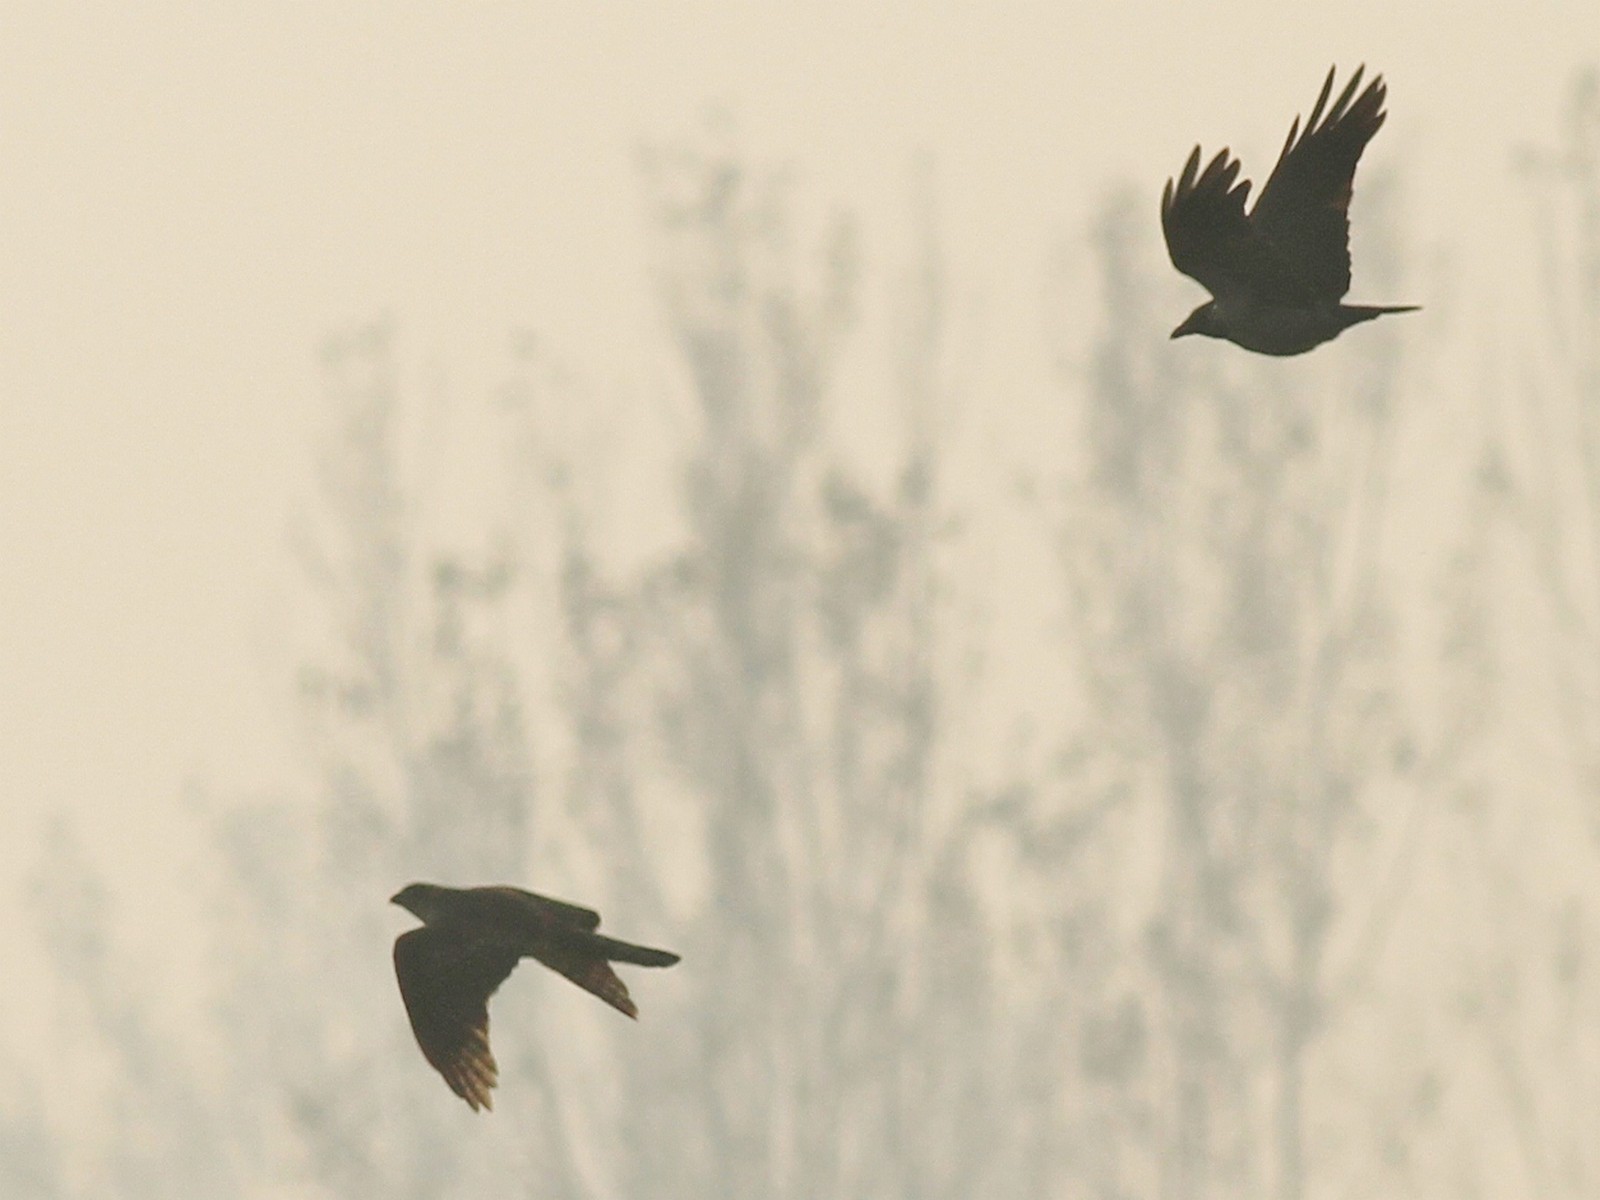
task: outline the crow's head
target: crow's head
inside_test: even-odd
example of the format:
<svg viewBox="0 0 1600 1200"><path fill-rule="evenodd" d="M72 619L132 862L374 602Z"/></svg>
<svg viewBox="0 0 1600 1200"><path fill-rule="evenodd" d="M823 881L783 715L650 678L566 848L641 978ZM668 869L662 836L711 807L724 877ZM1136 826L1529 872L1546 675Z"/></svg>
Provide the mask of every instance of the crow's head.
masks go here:
<svg viewBox="0 0 1600 1200"><path fill-rule="evenodd" d="M1198 334L1211 337L1221 337L1225 336L1220 326L1219 318L1214 301L1208 301L1198 307L1177 327L1172 331L1170 338L1174 339L1189 335Z"/></svg>
<svg viewBox="0 0 1600 1200"><path fill-rule="evenodd" d="M449 889L426 883L411 883L391 897L391 902L405 908L426 923L431 923L443 913L448 903Z"/></svg>

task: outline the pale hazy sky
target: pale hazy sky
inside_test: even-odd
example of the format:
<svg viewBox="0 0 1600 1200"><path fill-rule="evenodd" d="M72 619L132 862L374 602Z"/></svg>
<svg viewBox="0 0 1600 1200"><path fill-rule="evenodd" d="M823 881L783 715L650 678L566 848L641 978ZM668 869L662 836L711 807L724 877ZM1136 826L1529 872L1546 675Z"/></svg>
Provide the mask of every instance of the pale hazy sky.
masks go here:
<svg viewBox="0 0 1600 1200"><path fill-rule="evenodd" d="M1507 222L1526 222L1508 157L1517 143L1549 142L1575 71L1600 60L1600 3L1566 2L1282 4L867 3L69 5L0 0L0 682L0 868L8 877L0 946L18 948L26 933L13 899L46 813L84 818L116 870L170 871L161 839L184 824L178 796L186 777L230 787L268 785L289 773L275 613L296 582L285 542L290 511L304 495L319 413L315 350L325 334L382 313L394 316L409 365L439 364L463 398L481 393L503 369L510 330L531 329L601 381L647 383L663 351L646 284L647 251L635 153L641 140L697 133L720 106L753 156L793 165L808 204L858 208L867 264L905 221L912 164L921 150L933 160L956 286L985 297L1001 327L988 351L1045 364L1040 308L1047 258L1118 181L1149 193L1154 240L1156 195L1194 142L1234 147L1259 182L1295 113L1307 110L1330 63L1381 70L1390 82L1390 120L1365 160L1398 170L1414 258L1451 257L1449 295L1365 293L1357 257L1355 299L1421 302L1459 330L1500 315Z"/></svg>

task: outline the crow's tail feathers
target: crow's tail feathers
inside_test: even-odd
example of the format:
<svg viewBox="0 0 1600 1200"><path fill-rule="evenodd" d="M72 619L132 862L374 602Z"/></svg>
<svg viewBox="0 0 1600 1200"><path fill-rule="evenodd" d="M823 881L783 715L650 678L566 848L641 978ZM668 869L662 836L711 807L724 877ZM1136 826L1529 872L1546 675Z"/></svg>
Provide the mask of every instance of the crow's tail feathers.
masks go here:
<svg viewBox="0 0 1600 1200"><path fill-rule="evenodd" d="M1419 311L1421 306L1410 305L1386 306L1340 305L1340 312L1345 320L1345 327L1364 322L1386 314Z"/></svg>
<svg viewBox="0 0 1600 1200"><path fill-rule="evenodd" d="M649 967L668 967L680 961L679 955L666 951L637 945L596 934L588 944L608 960Z"/></svg>

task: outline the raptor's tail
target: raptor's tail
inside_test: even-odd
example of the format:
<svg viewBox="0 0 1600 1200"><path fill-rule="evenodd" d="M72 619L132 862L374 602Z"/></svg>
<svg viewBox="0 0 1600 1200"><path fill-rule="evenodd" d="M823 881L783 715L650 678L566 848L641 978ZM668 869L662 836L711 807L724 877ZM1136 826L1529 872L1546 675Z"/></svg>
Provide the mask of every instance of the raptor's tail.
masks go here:
<svg viewBox="0 0 1600 1200"><path fill-rule="evenodd" d="M598 935L588 935L583 949L547 945L537 957L542 962L600 998L630 1018L637 1018L638 1012L626 986L613 970L609 960L658 967L671 965L678 961L678 955L634 945Z"/></svg>

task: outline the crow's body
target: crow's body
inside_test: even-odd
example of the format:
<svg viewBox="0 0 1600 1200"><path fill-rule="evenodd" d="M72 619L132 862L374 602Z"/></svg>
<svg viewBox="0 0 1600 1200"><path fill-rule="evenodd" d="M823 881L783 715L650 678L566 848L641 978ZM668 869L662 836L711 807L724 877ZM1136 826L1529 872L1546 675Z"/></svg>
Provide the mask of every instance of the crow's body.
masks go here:
<svg viewBox="0 0 1600 1200"><path fill-rule="evenodd" d="M1196 145L1179 177L1166 183L1161 206L1163 229L1173 265L1208 288L1214 299L1196 308L1172 333L1173 338L1194 334L1222 338L1259 353L1284 356L1304 353L1352 326L1386 313L1414 311L1416 306L1360 306L1341 303L1350 286L1348 207L1357 163L1365 147L1384 122L1385 86L1379 76L1357 95L1364 68L1359 69L1329 108L1334 73L1331 69L1302 135L1297 118L1273 171L1248 217L1244 209L1252 183L1238 180L1241 164L1224 148L1200 170L1201 149Z"/></svg>
<svg viewBox="0 0 1600 1200"><path fill-rule="evenodd" d="M679 962L678 955L598 935L598 912L512 887L499 886L459 889L414 882L390 899L423 920L425 925L402 934L393 945L397 980L420 1049L445 1080L473 1109L492 1108L490 1091L497 1083L497 1067L489 1047L487 1001L522 958L535 958L634 1019L638 1013L625 986L608 964L614 961L661 968Z"/></svg>
<svg viewBox="0 0 1600 1200"><path fill-rule="evenodd" d="M1196 333L1227 339L1248 350L1275 356L1299 355L1336 336L1346 328L1390 312L1414 311L1411 307L1353 306L1340 303L1294 306L1265 302L1247 294L1225 295L1196 310L1172 336Z"/></svg>

